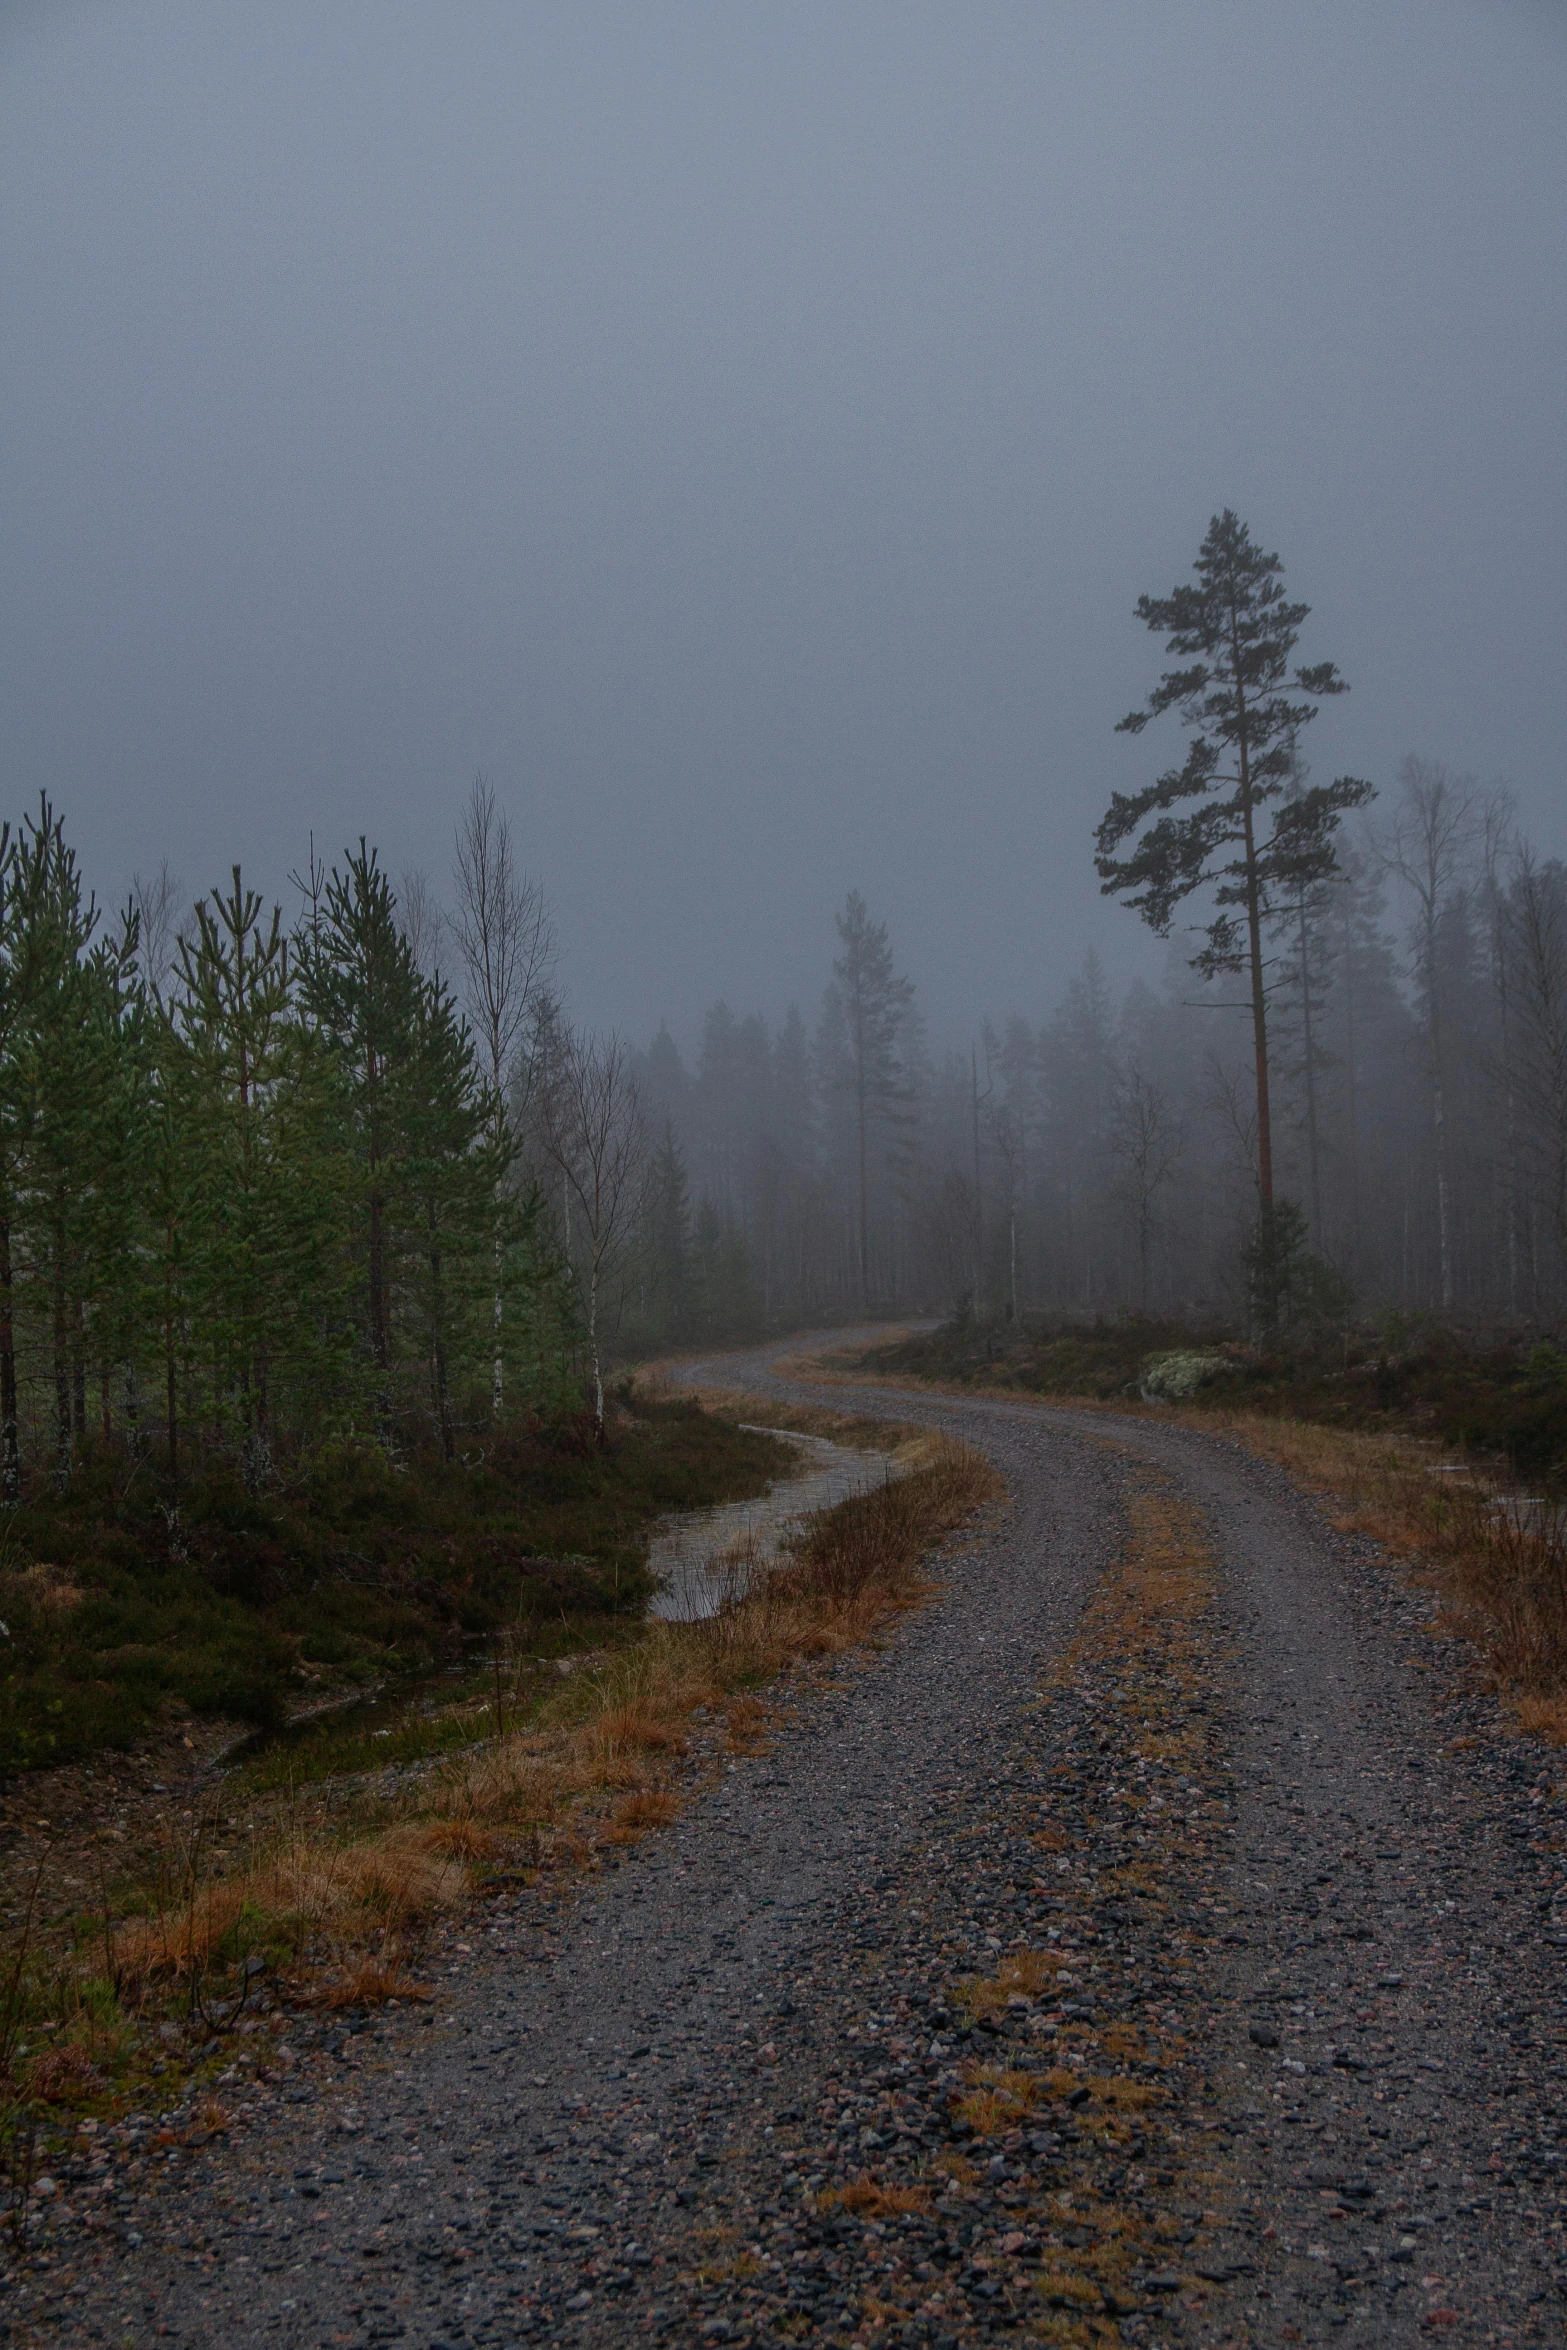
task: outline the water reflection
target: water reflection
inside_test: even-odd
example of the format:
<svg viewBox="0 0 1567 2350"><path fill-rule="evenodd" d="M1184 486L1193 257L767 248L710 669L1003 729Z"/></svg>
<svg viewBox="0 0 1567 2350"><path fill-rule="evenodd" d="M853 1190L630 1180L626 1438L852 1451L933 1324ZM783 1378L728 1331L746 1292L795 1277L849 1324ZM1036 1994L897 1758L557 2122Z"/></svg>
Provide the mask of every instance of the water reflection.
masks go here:
<svg viewBox="0 0 1567 2350"><path fill-rule="evenodd" d="M900 1476L903 1467L890 1453L843 1447L823 1438L780 1429L765 1430L799 1449L800 1469L752 1500L679 1513L664 1521L649 1548L648 1564L659 1583L649 1613L667 1620L691 1621L710 1615L740 1596L778 1560L787 1542L809 1516Z"/></svg>

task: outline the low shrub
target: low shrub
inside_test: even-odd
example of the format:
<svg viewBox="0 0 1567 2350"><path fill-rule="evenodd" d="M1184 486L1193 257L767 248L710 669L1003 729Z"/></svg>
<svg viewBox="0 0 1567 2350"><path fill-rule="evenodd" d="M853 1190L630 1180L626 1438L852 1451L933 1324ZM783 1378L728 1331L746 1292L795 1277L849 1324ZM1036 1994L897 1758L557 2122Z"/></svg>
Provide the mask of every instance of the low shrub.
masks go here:
<svg viewBox="0 0 1567 2350"><path fill-rule="evenodd" d="M114 1456L86 1460L62 1491L40 1474L6 1522L0 1578L0 1776L127 1743L174 1712L272 1725L302 1696L426 1671L507 1627L638 1618L652 1589L644 1553L650 1524L671 1508L755 1496L794 1463L778 1440L689 1406L638 1402L618 1414L608 1448L584 1440L581 1418L506 1428L464 1462L423 1454L395 1464L377 1446L335 1440L301 1456L258 1494L222 1463L206 1468L173 1502L146 1469Z"/></svg>

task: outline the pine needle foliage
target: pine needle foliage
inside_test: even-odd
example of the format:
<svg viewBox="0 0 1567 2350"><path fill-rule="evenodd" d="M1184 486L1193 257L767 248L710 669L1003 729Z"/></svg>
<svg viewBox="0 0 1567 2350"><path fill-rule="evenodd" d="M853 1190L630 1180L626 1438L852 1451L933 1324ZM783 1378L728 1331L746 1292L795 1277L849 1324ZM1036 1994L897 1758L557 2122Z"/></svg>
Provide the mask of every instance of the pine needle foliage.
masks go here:
<svg viewBox="0 0 1567 2350"><path fill-rule="evenodd" d="M451 1460L466 1428L489 1423L497 1246L518 1308L508 1321L508 1394L522 1420L572 1399L577 1389L576 1330L550 1231L469 1032L443 982L419 970L375 851L362 842L332 872L314 869L305 920L292 933L239 872L193 907L167 970L144 976L135 913L111 928L85 887L59 815L46 799L17 829L0 831L0 1500L15 1504L39 1475L67 1486L90 1454L115 1457L177 1504L187 1481L225 1464L254 1492L267 1487L282 1454L327 1439L370 1439L391 1457L431 1441Z"/></svg>

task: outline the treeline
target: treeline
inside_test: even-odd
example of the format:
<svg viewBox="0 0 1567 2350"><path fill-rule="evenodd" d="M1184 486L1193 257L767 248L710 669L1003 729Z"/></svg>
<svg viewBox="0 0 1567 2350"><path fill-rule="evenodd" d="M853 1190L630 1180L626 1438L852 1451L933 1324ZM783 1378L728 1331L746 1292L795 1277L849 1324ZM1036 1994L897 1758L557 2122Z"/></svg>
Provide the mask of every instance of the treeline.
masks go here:
<svg viewBox="0 0 1567 2350"><path fill-rule="evenodd" d="M906 1306L946 1313L965 1302L1000 1319L1036 1308L1248 1317L1247 1249L1257 1225L1258 1172L1251 1007L1222 972L1206 981L1173 949L1163 986L1114 990L1094 956L1042 1022L1018 1015L983 1027L970 1050L931 1056L913 991L898 976L886 930L852 896L839 922L840 954L813 1027L792 1010L779 1026L714 1005L689 1070L666 1032L642 1058L640 1082L655 1123L666 1126L698 1198L744 1241L760 1309L773 1322ZM1567 1314L1567 871L1521 837L1506 794L1411 758L1393 791L1338 846L1333 866L1269 920L1264 937L1277 1195L1300 1216L1303 1313L1420 1311L1481 1324L1551 1325Z"/></svg>
<svg viewBox="0 0 1567 2350"><path fill-rule="evenodd" d="M66 1480L83 1449L104 1441L155 1456L175 1484L192 1457L216 1447L264 1480L276 1445L336 1431L371 1431L389 1444L430 1440L451 1454L459 1426L502 1401L556 1399L577 1377L578 1317L557 1235L525 1170L508 1105L443 977L422 967L388 878L364 844L330 872L312 863L302 883L303 915L289 930L239 876L180 918L164 881L106 923L87 889L60 818L47 804L0 840L0 1493L15 1500L29 1465Z"/></svg>

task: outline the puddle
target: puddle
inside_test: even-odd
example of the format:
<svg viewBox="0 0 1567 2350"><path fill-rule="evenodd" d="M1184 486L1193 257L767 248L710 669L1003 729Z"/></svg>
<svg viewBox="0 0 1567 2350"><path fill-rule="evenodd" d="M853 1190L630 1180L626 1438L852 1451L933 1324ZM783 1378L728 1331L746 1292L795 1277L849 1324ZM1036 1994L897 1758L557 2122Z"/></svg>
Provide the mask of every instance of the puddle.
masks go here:
<svg viewBox="0 0 1567 2350"><path fill-rule="evenodd" d="M482 1671L486 1651L471 1640L473 1654L428 1672L343 1693L271 1725L243 1733L221 1749L206 1765L207 1772L225 1771L276 1750L301 1747L317 1739L336 1740L357 1735L392 1740L414 1721L429 1721L474 1687L477 1673Z"/></svg>
<svg viewBox="0 0 1567 2350"><path fill-rule="evenodd" d="M810 1515L903 1474L903 1466L889 1453L847 1448L825 1439L782 1430L765 1429L800 1453L800 1468L749 1501L670 1514L652 1534L647 1564L659 1581L648 1614L687 1622L713 1614L777 1561L788 1538ZM484 1641L473 1640L468 1655L426 1673L340 1694L279 1724L243 1733L211 1757L204 1769L211 1774L254 1762L277 1751L354 1739L385 1742L383 1754L365 1760L401 1761L405 1742L424 1751L431 1723L467 1691L483 1697ZM466 1735L454 1724L454 1740Z"/></svg>
<svg viewBox="0 0 1567 2350"><path fill-rule="evenodd" d="M799 1449L801 1469L752 1500L678 1513L666 1520L651 1542L647 1564L659 1582L648 1613L669 1621L693 1621L710 1615L740 1596L778 1561L788 1539L809 1516L902 1475L904 1467L889 1453L841 1447L824 1438L773 1428L766 1432Z"/></svg>

